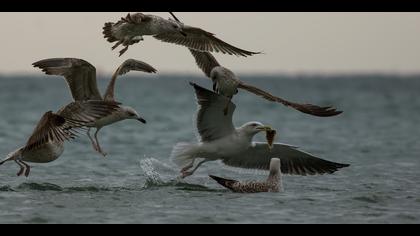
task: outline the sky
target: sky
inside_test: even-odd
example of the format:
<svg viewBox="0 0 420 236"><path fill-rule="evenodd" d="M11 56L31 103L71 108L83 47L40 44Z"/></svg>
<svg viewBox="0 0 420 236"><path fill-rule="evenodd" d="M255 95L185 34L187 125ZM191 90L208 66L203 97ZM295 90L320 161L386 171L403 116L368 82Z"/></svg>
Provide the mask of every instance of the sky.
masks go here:
<svg viewBox="0 0 420 236"><path fill-rule="evenodd" d="M420 73L420 13L285 13L280 12L266 13L250 12L246 13L204 12L197 13L187 12L176 12L177 16L186 24L202 28L213 33L222 40L241 48L253 51L263 51L265 54L244 58L220 54L214 54L221 64L237 73L264 73L268 74L281 73L296 74L325 73L374 73L411 74ZM200 73L187 49L181 46L161 42L151 37L146 37L144 41L133 46L120 58L117 51L111 51L111 45L102 36L103 23L111 21L115 22L127 12L79 13L10 13L0 12L0 27L1 31L0 48L1 57L0 74L6 75L17 73L40 73L30 65L37 60L55 57L74 57L87 60L96 67L99 74L111 73L126 59L132 58L147 62L163 73ZM169 19L169 14L165 12L150 12L152 13Z"/></svg>

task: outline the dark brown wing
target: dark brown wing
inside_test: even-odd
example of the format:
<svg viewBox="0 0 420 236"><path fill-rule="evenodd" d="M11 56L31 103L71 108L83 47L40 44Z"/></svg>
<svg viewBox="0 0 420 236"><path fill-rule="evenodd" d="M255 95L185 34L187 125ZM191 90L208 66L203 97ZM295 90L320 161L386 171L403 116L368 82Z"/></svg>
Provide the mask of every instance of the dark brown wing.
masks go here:
<svg viewBox="0 0 420 236"><path fill-rule="evenodd" d="M35 149L44 144L50 141L59 142L63 142L68 140L73 139L77 136L73 129L73 124L76 123L66 120L65 118L50 111L45 113L41 119L38 123L30 138L29 138L23 151L29 151Z"/></svg>
<svg viewBox="0 0 420 236"><path fill-rule="evenodd" d="M214 34L206 31L199 28L187 26L183 26L183 33L187 34L185 36L177 32L171 32L155 35L154 37L159 40L164 42L178 44L198 51L207 52L220 52L225 54L248 57L256 54L260 54L260 52L254 52L248 51L238 48L223 41L214 36Z"/></svg>
<svg viewBox="0 0 420 236"><path fill-rule="evenodd" d="M275 96L254 86L246 84L242 82L241 82L238 87L242 89L246 90L257 95L266 99L273 102L277 102L289 107L291 107L295 109L304 113L316 116L323 117L329 117L338 115L342 113L342 111L336 111L336 109L331 107L321 107L316 105L308 104L302 104L291 102Z"/></svg>
<svg viewBox="0 0 420 236"><path fill-rule="evenodd" d="M97 86L96 75L96 68L89 63L81 59L73 58L54 58L43 60L33 63L33 66L40 68L44 72L49 75L59 75L64 77L71 91L71 93L75 101L96 100L101 100L102 98Z"/></svg>

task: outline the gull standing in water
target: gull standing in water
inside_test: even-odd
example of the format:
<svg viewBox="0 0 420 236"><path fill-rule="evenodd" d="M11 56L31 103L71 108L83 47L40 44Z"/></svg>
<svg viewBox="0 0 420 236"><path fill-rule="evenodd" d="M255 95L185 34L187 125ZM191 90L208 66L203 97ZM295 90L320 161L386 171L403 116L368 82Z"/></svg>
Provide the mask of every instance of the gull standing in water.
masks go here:
<svg viewBox="0 0 420 236"><path fill-rule="evenodd" d="M49 111L43 115L32 134L28 140L26 145L10 153L0 164L1 165L9 161L13 161L20 166L20 171L16 174L20 176L24 174L28 178L30 171L30 166L24 162L43 163L47 163L55 160L64 152L64 142L76 138L76 129L81 127L84 124L70 119L67 119L60 115Z"/></svg>
<svg viewBox="0 0 420 236"><path fill-rule="evenodd" d="M182 168L181 173L183 178L191 175L204 163L210 161L222 160L223 163L229 166L243 168L268 170L271 158L280 158L281 162L281 172L285 174L304 175L310 175L332 173L342 168L350 165L337 163L318 158L308 153L298 150L298 148L290 145L278 143L274 143L271 149L269 144L254 142L252 140L255 135L263 131L271 130L271 128L258 122L249 122L236 129L232 121L233 114L236 107L228 98L201 87L193 83L189 83L194 87L199 107L197 114L196 121L197 129L200 136L199 143L179 143L174 146L171 154L171 158L173 162ZM228 114L224 115L220 110L226 106L228 102ZM205 159L196 165L193 170L195 160L201 158Z"/></svg>
<svg viewBox="0 0 420 236"><path fill-rule="evenodd" d="M190 48L189 50L195 59L197 65L204 73L207 77L211 78L213 85L213 89L214 91L231 99L234 95L238 93L238 88L245 90L270 101L280 103L288 107L291 107L301 112L312 115L322 117L329 117L338 115L342 113L342 111L338 111L331 107L322 107L310 104L301 104L288 101L279 97L277 97L261 89L243 82L229 69L220 65L213 55L207 52L198 51ZM169 13L178 21L180 20L171 12ZM227 103L224 109L223 108L225 114L227 114Z"/></svg>
<svg viewBox="0 0 420 236"><path fill-rule="evenodd" d="M211 175L208 176L217 181L221 185L235 192L242 193L247 193L270 192L276 192L283 191L282 183L281 174L280 168L281 162L279 158L272 158L270 162L270 167L269 171L270 171L269 175L266 181L262 182L240 182L235 180L227 179Z"/></svg>
<svg viewBox="0 0 420 236"><path fill-rule="evenodd" d="M114 73L103 98L98 90L96 78L96 68L89 63L81 59L73 58L54 58L39 61L33 64L35 67L39 67L44 72L49 75L60 75L64 77L69 87L74 100L77 102L88 102L97 101L106 102L110 104L114 104L117 108L112 113L99 117L85 126L89 127L87 134L92 143L94 149L106 157L106 153L101 150L97 136L98 132L105 126L127 119L135 119L145 124L146 122L132 107L124 106L114 100L114 89L116 80L118 76L127 73L132 70L150 73L155 73L156 71L153 67L143 62L132 59L126 60ZM82 119L83 115L74 112L69 108L62 116L76 120ZM94 135L95 139L94 141L90 134L90 128L96 127L96 131Z"/></svg>
<svg viewBox="0 0 420 236"><path fill-rule="evenodd" d="M219 52L232 55L241 56L251 56L255 54L259 54L259 52L253 52L244 50L231 45L215 37L213 33L208 32L202 29L185 25L179 21L170 19L167 20L161 17L153 15L138 13L132 14L134 15L129 14L125 17L123 17L116 23L109 22L104 25L103 30L103 34L109 43L117 42L112 48L113 50L122 44L125 48L120 51L120 56L126 52L129 46L138 43L143 40L143 36L149 35L161 41L181 45L199 51Z"/></svg>

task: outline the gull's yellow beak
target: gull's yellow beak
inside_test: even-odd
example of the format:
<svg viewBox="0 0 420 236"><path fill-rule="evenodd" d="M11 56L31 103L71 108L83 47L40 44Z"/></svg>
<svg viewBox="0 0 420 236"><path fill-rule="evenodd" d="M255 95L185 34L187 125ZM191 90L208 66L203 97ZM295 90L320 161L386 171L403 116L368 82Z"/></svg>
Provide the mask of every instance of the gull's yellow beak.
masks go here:
<svg viewBox="0 0 420 236"><path fill-rule="evenodd" d="M255 128L260 131L270 131L273 129L269 126L263 126Z"/></svg>

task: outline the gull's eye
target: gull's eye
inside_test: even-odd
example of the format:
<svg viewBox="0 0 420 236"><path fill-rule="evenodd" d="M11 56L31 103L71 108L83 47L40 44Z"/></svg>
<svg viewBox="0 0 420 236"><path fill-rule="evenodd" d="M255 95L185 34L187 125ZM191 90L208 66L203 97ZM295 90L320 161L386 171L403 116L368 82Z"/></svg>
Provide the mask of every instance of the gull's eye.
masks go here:
<svg viewBox="0 0 420 236"><path fill-rule="evenodd" d="M256 124L251 124L252 127L256 127L258 125Z"/></svg>

